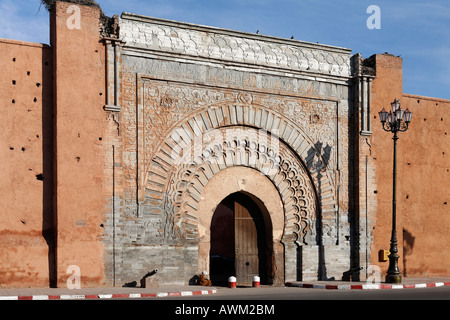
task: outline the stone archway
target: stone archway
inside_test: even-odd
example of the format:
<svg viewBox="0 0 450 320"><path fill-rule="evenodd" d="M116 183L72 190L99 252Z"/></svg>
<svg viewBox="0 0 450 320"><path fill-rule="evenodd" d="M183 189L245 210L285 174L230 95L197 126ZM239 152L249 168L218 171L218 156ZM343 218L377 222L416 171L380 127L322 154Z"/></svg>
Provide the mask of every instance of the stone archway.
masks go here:
<svg viewBox="0 0 450 320"><path fill-rule="evenodd" d="M156 151L147 158L152 160L147 162L139 184L139 201L146 200L152 203L161 203L161 196L167 192L169 187L171 174L177 171L180 166L188 163L203 162L205 157L222 157L217 152L228 150L229 146L222 145L222 141L217 141L214 136L224 137L223 130L241 127L252 128L276 138L282 144L284 149L288 149L288 162L295 163L299 161L311 180L316 186L320 186L320 208L323 213L333 213L337 204L335 183L336 178L333 171L333 166L336 160L330 155L337 152L330 145L325 145L319 141L313 141L300 125L276 111L260 105L234 105L220 104L210 106L206 109L192 114L173 126L169 133L165 133ZM203 154L204 140L211 139L212 143L208 141L206 145L214 145ZM257 156L258 150L253 153L254 146L249 146L246 152L250 152L253 156ZM180 162L180 154L187 151L187 155L183 155ZM291 166L285 163L284 167ZM163 132L155 132L156 135ZM216 159L211 159L213 163ZM215 170L214 165L211 170ZM273 155L268 154L269 158Z"/></svg>
<svg viewBox="0 0 450 320"><path fill-rule="evenodd" d="M284 142L262 130L241 126L232 126L209 131L210 137L203 137L207 143L203 142L197 150L195 143L181 153L179 158L174 157L176 162L165 190L164 207L165 220L164 235L167 243L189 243L192 248L198 243L198 271L208 270L209 244L209 224L215 208L224 197L233 192L246 191L260 199L267 199L269 190L273 190L271 198L277 199L278 207L272 210L266 205L273 223L273 257L274 283L283 283L285 276L284 267L288 266L290 274L297 272L296 250L298 245L316 242L315 222L319 205L316 189L306 166ZM219 182L215 188L211 187L214 180ZM208 195L209 190L214 190L215 194ZM243 189L246 184L252 191ZM230 172L236 170L245 170L245 172ZM206 205L204 199L213 202Z"/></svg>
<svg viewBox="0 0 450 320"><path fill-rule="evenodd" d="M197 154L192 155L192 149L188 149L189 152L178 158L165 192L164 211L166 215L165 238L175 240L194 240L199 238L197 226L198 206L205 186L214 175L227 168L241 166L252 168L270 180L275 186L283 202L285 223L284 230L284 239L300 244L310 242L314 233L314 222L318 205L318 201L316 189L307 169L300 159L283 143L277 139L270 139L272 143L268 143L267 137L260 137L268 134L255 128L234 126L219 129L209 132L215 138L207 144L201 144ZM195 143L192 148L196 148Z"/></svg>
<svg viewBox="0 0 450 320"><path fill-rule="evenodd" d="M226 285L229 276L236 276L238 285L251 285L254 276L259 276L262 284L273 284L273 247L272 226L269 214L262 201L254 196L245 192L236 192L223 199L217 207L213 215L210 227L210 261L209 270L210 278L215 285L221 284Z"/></svg>
<svg viewBox="0 0 450 320"><path fill-rule="evenodd" d="M225 196L213 198L214 202L207 211L207 224L202 219L203 213L202 200L211 181L225 170L240 167L252 170L271 184L278 195L282 209L277 211L282 222L277 230L274 223L273 237L274 251L273 260L274 282L279 284L297 278L302 263L299 259L300 246L317 245L326 228L333 223L323 219L324 213L335 212L336 198L334 179L330 174L329 159L331 147L322 148L322 143L313 143L300 127L293 122L269 108L253 105L246 107L231 105L218 105L191 115L175 125L152 156L142 184L144 193L142 200L146 203L157 205L155 212L161 212L163 245L174 248L184 248L185 261L190 261L189 270L202 271L209 268L208 261L209 240L205 234L215 208ZM318 257L307 257L307 264L303 268L314 270L319 264ZM226 184L222 181L218 188L222 188Z"/></svg>
<svg viewBox="0 0 450 320"><path fill-rule="evenodd" d="M240 166L234 166L221 171L211 178L204 190L202 197L199 203L198 218L199 243L198 246L198 266L199 270L210 270L209 258L211 243L211 221L217 207L223 199L234 193L239 192L249 195L256 204L263 210L265 210L270 221L271 230L270 234L271 240L271 273L269 276L274 283L281 284L284 280L284 249L282 243L284 224L284 207L278 191L271 181L259 172L251 168Z"/></svg>

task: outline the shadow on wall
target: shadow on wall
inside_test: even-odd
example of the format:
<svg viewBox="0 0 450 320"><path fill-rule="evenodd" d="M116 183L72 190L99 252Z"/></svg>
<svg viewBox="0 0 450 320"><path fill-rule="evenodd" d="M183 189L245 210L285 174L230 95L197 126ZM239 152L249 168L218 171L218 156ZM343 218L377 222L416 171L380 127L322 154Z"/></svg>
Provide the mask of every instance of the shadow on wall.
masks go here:
<svg viewBox="0 0 450 320"><path fill-rule="evenodd" d="M55 152L54 147L54 130L55 124L53 98L53 90L52 53L51 49L44 49L42 56L42 83L36 85L41 88L42 114L42 141L43 173L36 175L36 179L43 182L42 205L43 212L42 221L42 234L48 246L48 265L49 287L53 288L57 287L56 248L56 224L54 188L54 156Z"/></svg>
<svg viewBox="0 0 450 320"><path fill-rule="evenodd" d="M403 230L403 274L406 278L407 274L407 258L405 257L412 255L415 238L408 230L404 229Z"/></svg>
<svg viewBox="0 0 450 320"><path fill-rule="evenodd" d="M316 219L316 242L318 246L318 280L335 280L334 277L328 279L326 267L325 250L323 242L323 234L324 236L322 210L320 203L320 200L322 196L322 192L321 179L326 171L330 157L332 148L328 145L324 147L322 142L319 141L314 144L315 149L311 148L308 152L307 158L313 157L316 158L311 164L308 168L311 174L316 172L320 173L317 176L318 182L317 189L318 207Z"/></svg>

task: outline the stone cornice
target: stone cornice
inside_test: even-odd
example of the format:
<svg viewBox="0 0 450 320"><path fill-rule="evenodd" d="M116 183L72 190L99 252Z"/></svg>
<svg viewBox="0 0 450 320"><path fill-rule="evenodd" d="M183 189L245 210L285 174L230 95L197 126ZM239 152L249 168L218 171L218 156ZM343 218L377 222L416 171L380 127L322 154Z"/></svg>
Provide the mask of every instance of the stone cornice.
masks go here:
<svg viewBox="0 0 450 320"><path fill-rule="evenodd" d="M242 63L249 66L286 69L296 72L306 72L323 76L340 77L350 78L350 49L261 35L173 21L148 17L127 13L123 13L119 22L120 28L120 39L126 43L125 47L164 53L176 56L184 55L221 63Z"/></svg>

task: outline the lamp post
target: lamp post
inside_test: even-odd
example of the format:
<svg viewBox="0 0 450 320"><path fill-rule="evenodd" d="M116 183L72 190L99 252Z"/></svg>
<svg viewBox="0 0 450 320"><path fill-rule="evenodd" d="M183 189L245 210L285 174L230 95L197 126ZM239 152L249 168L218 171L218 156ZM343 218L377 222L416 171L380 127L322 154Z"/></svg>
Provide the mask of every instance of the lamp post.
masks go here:
<svg viewBox="0 0 450 320"><path fill-rule="evenodd" d="M380 120L383 128L385 131L393 133L394 146L393 163L393 190L392 213L392 230L390 246L389 265L386 278L386 283L401 283L402 278L398 266L398 258L399 258L397 246L396 219L396 193L397 153L397 148L398 132L405 132L408 128L409 124L411 120L412 114L408 109L404 110L401 108L399 99L395 99L391 104L392 111L388 112L383 108L379 113Z"/></svg>

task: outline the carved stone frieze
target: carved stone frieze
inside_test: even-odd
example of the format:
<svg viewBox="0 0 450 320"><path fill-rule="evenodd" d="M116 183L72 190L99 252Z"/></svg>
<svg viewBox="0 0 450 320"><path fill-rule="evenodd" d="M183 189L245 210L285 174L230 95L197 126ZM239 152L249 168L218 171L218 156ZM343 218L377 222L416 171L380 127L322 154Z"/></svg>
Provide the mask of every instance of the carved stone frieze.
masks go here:
<svg viewBox="0 0 450 320"><path fill-rule="evenodd" d="M213 149L204 146L219 133L219 128L233 128L237 126L253 127L264 130L277 139L284 146L279 152L278 162L263 153L252 153L259 161L242 164L246 166L255 165L271 165L272 170L278 170L278 175L285 177L279 181L286 185L279 190L290 190L300 185L304 186L308 184L306 176L311 175L311 188L299 191L303 194L307 194L307 190L314 190L313 184L320 186L318 193L322 212L333 214L336 200L333 169L336 163L336 103L321 100L281 97L229 90L221 90L209 87L181 85L147 79L143 79L141 92L143 96L142 120L143 126L139 140L144 142L141 148L142 167L140 179L141 200L152 203L159 203L164 206L162 211L165 216L165 237L172 239L195 239L195 205L193 198L201 196L194 193L189 181L205 173L206 168L195 164L218 161L216 157L203 158L208 154L216 154L212 151L239 154L244 152L236 146L236 151L222 142L216 142ZM286 221L291 221L286 226L286 238L301 243L311 242L314 232L310 219L315 216L315 208L301 209L303 200L286 198ZM248 151L252 150L248 140L238 140ZM290 177L303 177L303 181L290 181ZM325 231L329 224L325 221L321 226L321 232ZM155 195L163 195L164 200L151 198ZM179 159L184 159L183 165L179 168ZM310 207L314 201L311 197L308 201ZM231 165L225 161L224 165Z"/></svg>
<svg viewBox="0 0 450 320"><path fill-rule="evenodd" d="M350 73L350 50L346 49L278 38L231 32L221 29L177 23L170 21L140 16L124 13L120 20L120 39L125 42L128 47L162 52L166 55L170 54L183 55L192 59L205 59L238 64L250 64L254 66L268 67L328 75L348 77Z"/></svg>
<svg viewBox="0 0 450 320"><path fill-rule="evenodd" d="M317 204L318 199L316 190L304 164L300 160L287 146L272 137L267 137L267 132L247 127L236 126L227 128L215 129L207 134L213 139L202 145L197 155L185 157L185 153L175 160L174 170L171 175L165 191L166 198L164 203L165 223L165 238L172 241L197 240L197 205L200 200L203 189L210 179L220 171L233 166L243 166L255 169L272 181L279 193L284 205L285 222L284 241L294 241L300 244L314 239Z"/></svg>
<svg viewBox="0 0 450 320"><path fill-rule="evenodd" d="M162 236L169 241L192 240L196 237L195 203L193 199L199 195L189 181L208 173L205 163L216 168L215 158L208 154L213 151L237 154L253 155L259 161L242 164L266 173L257 165L269 165L278 172L273 178L278 180L280 193L285 201L285 213L286 225L284 238L300 243L314 243L322 235L336 237L337 178L335 170L339 163L338 146L339 121L336 101L259 93L155 80L139 75L125 74L123 79L129 79L130 85L123 86L132 88L132 82L137 83L137 90L130 90L130 99L124 105L122 122L128 130L124 131L124 180L125 192L124 207L127 215L139 211L139 205L143 208L142 214L161 215L163 225ZM234 140L225 139L219 143L213 136L226 128L242 128L262 130L280 142L279 159L262 152L253 152L248 140L240 140L241 147L228 145ZM300 185L299 194L310 194L306 207L293 190ZM316 235L317 223L315 217L318 209L321 215L320 234ZM303 180L290 180L292 176ZM180 167L180 157L185 159ZM315 191L316 197L314 203L312 195ZM215 148L208 148L211 143Z"/></svg>
<svg viewBox="0 0 450 320"><path fill-rule="evenodd" d="M323 147L323 157L327 160L323 162L327 168L335 168L337 159L337 125L336 103L332 101L318 100L313 99L260 94L198 86L181 85L142 78L142 88L140 92L142 96L142 128L141 133L143 144L142 148L146 162L143 166L148 167L156 152L161 146L162 138L167 136L174 126L188 116L196 112L202 111L198 122L202 128L209 129L224 125L245 124L256 126L266 130L281 130L288 140L294 142L298 140L298 135L308 138L312 144L320 143Z"/></svg>

